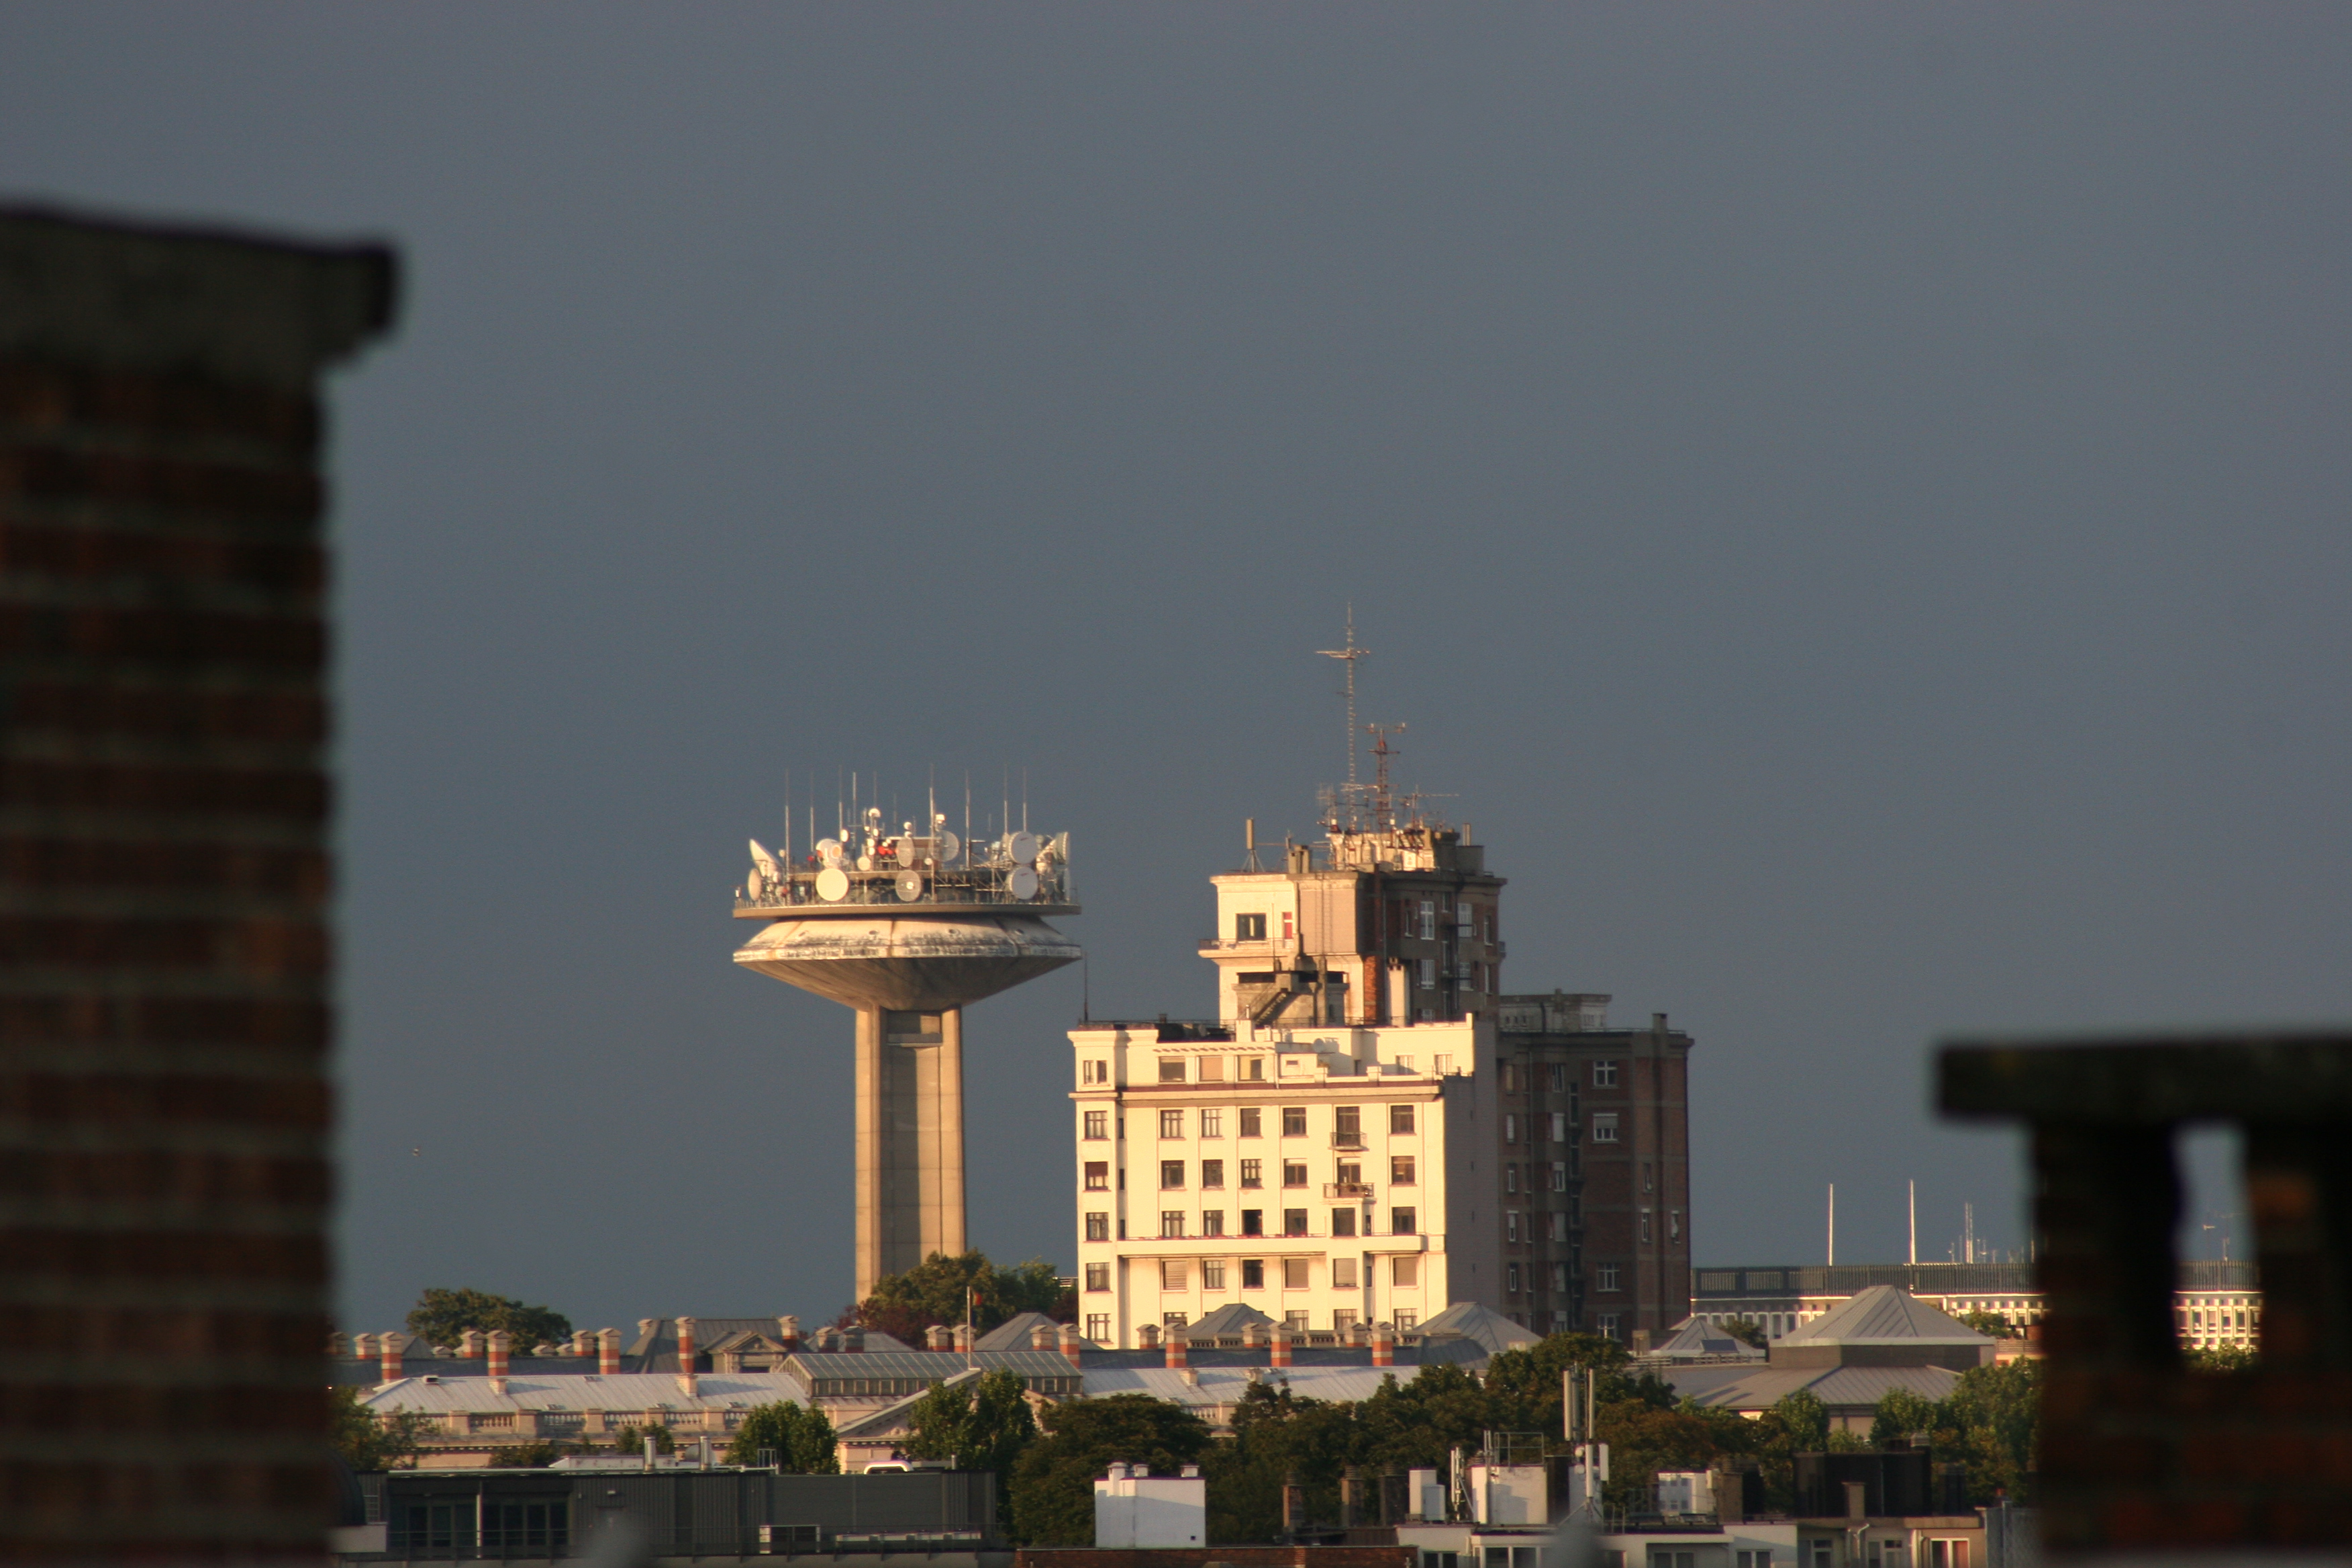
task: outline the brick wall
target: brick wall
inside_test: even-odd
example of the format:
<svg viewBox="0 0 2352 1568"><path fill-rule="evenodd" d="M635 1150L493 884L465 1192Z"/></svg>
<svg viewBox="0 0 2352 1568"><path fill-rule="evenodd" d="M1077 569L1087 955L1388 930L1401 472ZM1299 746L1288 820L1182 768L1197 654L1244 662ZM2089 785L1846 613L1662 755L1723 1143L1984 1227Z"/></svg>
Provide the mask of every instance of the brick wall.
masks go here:
<svg viewBox="0 0 2352 1568"><path fill-rule="evenodd" d="M392 262L381 250L330 251L0 210L0 1552L17 1562L316 1557L333 1494L323 1455L329 1014L327 703L316 373L388 320Z"/></svg>

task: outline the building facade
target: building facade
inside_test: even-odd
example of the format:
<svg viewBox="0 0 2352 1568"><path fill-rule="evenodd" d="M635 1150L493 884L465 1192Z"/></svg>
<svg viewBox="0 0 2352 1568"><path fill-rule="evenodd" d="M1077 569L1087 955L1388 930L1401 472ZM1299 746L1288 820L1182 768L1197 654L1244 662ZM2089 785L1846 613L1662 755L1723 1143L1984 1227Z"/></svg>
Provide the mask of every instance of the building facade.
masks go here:
<svg viewBox="0 0 2352 1568"><path fill-rule="evenodd" d="M1231 1302L1242 1301L1297 1332L1345 1334L1351 1326L1386 1321L1404 1331L1461 1300L1501 1308L1501 1223L1494 1203L1495 1033L1489 1019L1392 1026L1261 1027L1254 1024L1087 1023L1071 1032L1080 1314L1087 1339L1103 1346L1136 1346L1141 1329L1184 1326Z"/></svg>
<svg viewBox="0 0 2352 1568"><path fill-rule="evenodd" d="M1497 996L1497 1193L1504 1256L1502 1309L1522 1325L1548 1333L1573 1329L1627 1342L1636 1333L1660 1334L1689 1315L1691 1242L1687 1095L1688 1034L1670 1029L1662 1013L1645 1028L1610 1028L1605 994Z"/></svg>

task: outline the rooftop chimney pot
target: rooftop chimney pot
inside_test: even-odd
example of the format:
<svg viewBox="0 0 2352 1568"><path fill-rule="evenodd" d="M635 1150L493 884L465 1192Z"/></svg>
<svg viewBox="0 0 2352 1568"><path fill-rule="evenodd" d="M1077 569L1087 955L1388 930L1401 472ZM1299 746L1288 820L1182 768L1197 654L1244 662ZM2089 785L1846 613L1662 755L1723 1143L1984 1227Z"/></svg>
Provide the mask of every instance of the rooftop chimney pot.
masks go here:
<svg viewBox="0 0 2352 1568"><path fill-rule="evenodd" d="M595 1337L599 1375L614 1375L620 1371L622 1335L618 1328L607 1327L598 1331Z"/></svg>
<svg viewBox="0 0 2352 1568"><path fill-rule="evenodd" d="M1058 1335L1062 1352L1074 1367L1082 1365L1083 1337L1076 1323L1061 1325Z"/></svg>

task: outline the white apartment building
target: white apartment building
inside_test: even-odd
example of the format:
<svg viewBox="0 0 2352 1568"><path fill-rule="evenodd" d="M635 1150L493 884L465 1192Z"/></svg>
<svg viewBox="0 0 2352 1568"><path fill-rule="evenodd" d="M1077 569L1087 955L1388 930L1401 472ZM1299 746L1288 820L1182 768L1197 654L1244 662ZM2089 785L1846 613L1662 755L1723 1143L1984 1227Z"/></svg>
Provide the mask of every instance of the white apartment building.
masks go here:
<svg viewBox="0 0 2352 1568"><path fill-rule="evenodd" d="M1134 1347L1140 1326L1188 1324L1234 1300L1311 1334L1386 1321L1405 1330L1462 1300L1500 1308L1500 1217L1495 1211L1495 1027L1487 1019L1402 1026L1258 1028L1244 1018L1223 1024L1089 1023L1071 1031L1081 1320L1087 1338L1103 1346Z"/></svg>

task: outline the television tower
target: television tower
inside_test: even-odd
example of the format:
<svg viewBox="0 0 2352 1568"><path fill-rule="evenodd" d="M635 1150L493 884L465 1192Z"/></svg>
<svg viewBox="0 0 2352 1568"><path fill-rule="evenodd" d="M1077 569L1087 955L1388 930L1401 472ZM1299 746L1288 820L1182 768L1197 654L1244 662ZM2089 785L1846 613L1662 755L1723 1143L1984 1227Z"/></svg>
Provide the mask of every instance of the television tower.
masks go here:
<svg viewBox="0 0 2352 1568"><path fill-rule="evenodd" d="M961 1010L969 1005L1080 959L1081 949L1043 917L1076 913L1068 869L1068 836L1033 835L1024 825L983 846L966 842L952 832L933 804L926 827L908 821L889 835L877 806L811 845L803 864L793 866L789 828L782 859L752 840L753 870L734 900L734 918L767 922L733 957L738 965L856 1008L856 1269L857 1300L866 1299L880 1278L916 1267L932 1253L967 1250Z"/></svg>

